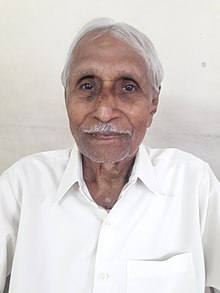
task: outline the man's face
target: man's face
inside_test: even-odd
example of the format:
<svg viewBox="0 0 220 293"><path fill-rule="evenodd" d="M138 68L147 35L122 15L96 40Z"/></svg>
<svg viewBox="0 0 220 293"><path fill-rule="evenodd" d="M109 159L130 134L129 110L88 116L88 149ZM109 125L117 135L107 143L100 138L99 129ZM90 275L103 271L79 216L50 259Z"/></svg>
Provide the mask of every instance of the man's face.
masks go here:
<svg viewBox="0 0 220 293"><path fill-rule="evenodd" d="M156 111L158 99L158 94L153 93L146 74L146 67L143 57L138 54L135 50L126 43L109 34L103 36L91 41L88 37L81 40L74 51L70 70L70 74L66 90L66 105L69 118L71 131L78 147L80 152L85 156L98 163L111 162L118 162L131 157L137 152L139 146L144 138L146 130L151 124L153 115Z"/></svg>

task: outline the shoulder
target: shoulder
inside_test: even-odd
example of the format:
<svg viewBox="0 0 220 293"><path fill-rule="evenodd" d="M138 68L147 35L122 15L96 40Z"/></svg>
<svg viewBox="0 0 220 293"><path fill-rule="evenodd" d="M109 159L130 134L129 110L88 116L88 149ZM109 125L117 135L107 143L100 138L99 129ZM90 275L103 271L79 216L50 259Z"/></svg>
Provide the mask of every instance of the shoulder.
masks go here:
<svg viewBox="0 0 220 293"><path fill-rule="evenodd" d="M213 194L220 194L220 184L218 180L208 164L201 159L187 152L177 149L173 148L161 149L154 149L146 147L148 153L152 164L154 168L155 177L157 182L160 186L160 189L164 191L165 194L178 194L183 193L185 198L193 198L192 194L198 194L200 198L200 201L207 202L208 198Z"/></svg>
<svg viewBox="0 0 220 293"><path fill-rule="evenodd" d="M71 149L66 149L64 150L55 150L43 152L36 153L22 158L16 162L3 173L2 176L6 174L13 177L16 175L18 177L23 175L21 174L25 174L25 176L30 176L28 175L39 173L39 172L43 174L44 173L48 171L55 170L63 169L66 165L69 159L71 151Z"/></svg>
<svg viewBox="0 0 220 293"><path fill-rule="evenodd" d="M167 182L177 182L188 185L195 184L200 185L206 175L208 168L209 170L209 165L201 159L194 155L184 151L177 149L173 148L159 149L146 148L149 155L152 164L154 168L154 171L158 181L166 183Z"/></svg>
<svg viewBox="0 0 220 293"><path fill-rule="evenodd" d="M203 168L206 163L200 158L190 153L174 148L152 148L146 147L147 150L153 165L155 166L160 165L169 165L167 166L176 165L183 165L191 167L199 168Z"/></svg>

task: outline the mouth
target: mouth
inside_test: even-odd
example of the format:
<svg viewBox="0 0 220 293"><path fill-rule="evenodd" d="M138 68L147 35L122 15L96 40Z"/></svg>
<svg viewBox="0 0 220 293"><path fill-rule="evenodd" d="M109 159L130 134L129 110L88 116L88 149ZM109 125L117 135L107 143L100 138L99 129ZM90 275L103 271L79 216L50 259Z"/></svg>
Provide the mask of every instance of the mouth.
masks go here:
<svg viewBox="0 0 220 293"><path fill-rule="evenodd" d="M112 132L104 133L98 132L96 133L92 133L88 134L90 135L94 138L98 140L105 140L107 141L112 140L116 140L126 138L130 136L128 134L118 133L110 133Z"/></svg>

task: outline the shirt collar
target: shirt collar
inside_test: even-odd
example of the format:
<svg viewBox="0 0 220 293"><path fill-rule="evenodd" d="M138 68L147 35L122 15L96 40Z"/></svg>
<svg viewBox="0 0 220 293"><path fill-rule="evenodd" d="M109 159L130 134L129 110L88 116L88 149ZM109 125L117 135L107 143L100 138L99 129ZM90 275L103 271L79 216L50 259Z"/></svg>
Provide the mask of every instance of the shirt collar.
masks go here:
<svg viewBox="0 0 220 293"><path fill-rule="evenodd" d="M138 177L150 190L157 194L165 194L161 192L157 181L153 164L152 164L148 149L144 145L140 145L135 161L133 168L129 181L136 181ZM81 155L76 146L74 146L71 152L69 160L65 169L60 183L56 195L55 202L59 202L65 195L68 190L76 183L80 184L83 180L82 169L82 162Z"/></svg>
<svg viewBox="0 0 220 293"><path fill-rule="evenodd" d="M152 162L150 155L150 149L145 146L142 144L139 148L139 150L136 156L135 163L131 174L130 181L136 181L138 177L139 178L147 188L154 192L154 193L162 195L166 195L161 189L155 173L155 169Z"/></svg>
<svg viewBox="0 0 220 293"><path fill-rule="evenodd" d="M65 169L60 183L56 194L55 202L59 202L64 196L69 189L76 183L78 183L82 182L83 178L82 171L82 164L81 155L76 146L74 146L70 154L70 156L69 160Z"/></svg>

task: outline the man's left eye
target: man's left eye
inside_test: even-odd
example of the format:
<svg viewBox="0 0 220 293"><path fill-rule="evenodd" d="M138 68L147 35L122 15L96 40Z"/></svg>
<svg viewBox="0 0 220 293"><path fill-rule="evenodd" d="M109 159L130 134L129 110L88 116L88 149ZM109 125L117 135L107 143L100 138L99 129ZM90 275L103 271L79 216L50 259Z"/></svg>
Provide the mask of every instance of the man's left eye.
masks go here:
<svg viewBox="0 0 220 293"><path fill-rule="evenodd" d="M135 86L131 84L128 84L123 87L123 91L129 92L133 92L136 88Z"/></svg>
<svg viewBox="0 0 220 293"><path fill-rule="evenodd" d="M81 88L85 91L89 91L93 90L93 88L92 84L88 83L85 83L81 85Z"/></svg>

